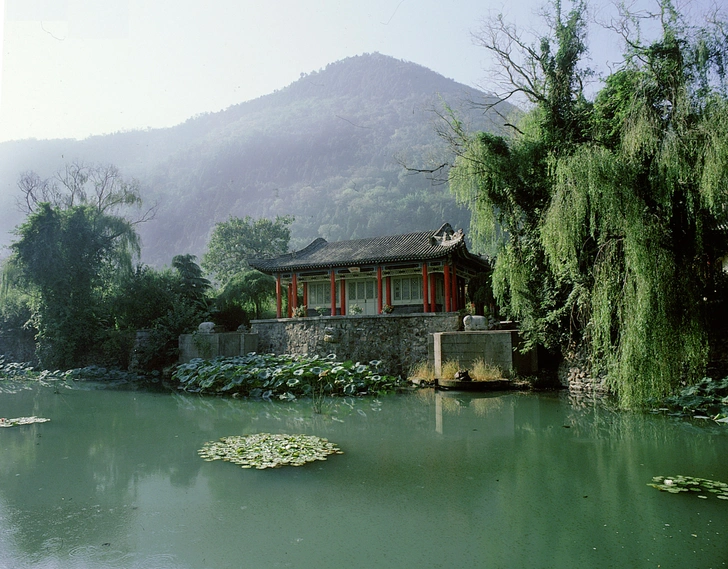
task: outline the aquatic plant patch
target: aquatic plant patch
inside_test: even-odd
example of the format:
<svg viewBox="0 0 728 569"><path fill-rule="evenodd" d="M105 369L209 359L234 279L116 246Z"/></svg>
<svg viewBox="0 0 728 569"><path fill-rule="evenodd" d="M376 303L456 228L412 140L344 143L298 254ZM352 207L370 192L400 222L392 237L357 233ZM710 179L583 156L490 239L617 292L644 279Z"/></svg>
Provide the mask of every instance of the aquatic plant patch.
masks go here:
<svg viewBox="0 0 728 569"><path fill-rule="evenodd" d="M34 369L29 363L6 362L2 356L0 356L0 379L18 379L37 378L37 372L34 374Z"/></svg>
<svg viewBox="0 0 728 569"><path fill-rule="evenodd" d="M224 437L219 440L205 443L198 453L205 461L222 460L238 464L243 468L254 468L258 469L275 468L283 466L299 466L318 460L326 460L329 454L344 454L337 446L326 439L310 435L296 434L295 435L259 433L245 436L234 436Z"/></svg>
<svg viewBox="0 0 728 569"><path fill-rule="evenodd" d="M728 483L690 476L677 475L675 476L659 476L653 477L652 482L647 485L662 491L674 494L685 492L693 492L697 493L699 498L707 498L709 494L713 494L717 498L723 500L728 500Z"/></svg>
<svg viewBox="0 0 728 569"><path fill-rule="evenodd" d="M44 381L62 381L66 380L81 381L101 381L132 382L147 379L144 375L122 370L93 365L82 368L76 368L68 370L38 370L28 363L7 362L0 355L0 380L10 379L15 380Z"/></svg>
<svg viewBox="0 0 728 569"><path fill-rule="evenodd" d="M27 417L21 417L9 419L4 418L0 418L0 427L10 427L38 423L42 423L50 421L50 419L33 416Z"/></svg>
<svg viewBox="0 0 728 569"><path fill-rule="evenodd" d="M728 423L728 378L717 380L705 377L699 382L681 389L678 394L659 400L651 400L650 403L655 407L654 412L668 412L675 415L694 416L705 418L711 418L720 423Z"/></svg>
<svg viewBox="0 0 728 569"><path fill-rule="evenodd" d="M211 393L292 401L300 397L310 397L317 392L327 395L357 395L390 393L406 386L406 382L396 377L381 373L382 362L377 360L366 363L346 361L337 361L335 353L325 357L313 356L263 354L251 353L244 356L225 358L216 358L212 360L194 359L177 367L172 376L172 381L179 383L179 388L189 392Z"/></svg>

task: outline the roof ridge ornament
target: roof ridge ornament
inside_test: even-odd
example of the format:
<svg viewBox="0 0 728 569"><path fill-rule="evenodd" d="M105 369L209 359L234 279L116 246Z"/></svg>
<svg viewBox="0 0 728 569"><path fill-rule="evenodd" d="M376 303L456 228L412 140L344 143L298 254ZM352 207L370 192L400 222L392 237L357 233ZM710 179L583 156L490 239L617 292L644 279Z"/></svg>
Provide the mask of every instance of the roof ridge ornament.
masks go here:
<svg viewBox="0 0 728 569"><path fill-rule="evenodd" d="M433 246L437 245L444 246L449 246L458 241L462 240L464 236L463 230L461 229L455 231L449 223L444 223L430 238L430 244Z"/></svg>

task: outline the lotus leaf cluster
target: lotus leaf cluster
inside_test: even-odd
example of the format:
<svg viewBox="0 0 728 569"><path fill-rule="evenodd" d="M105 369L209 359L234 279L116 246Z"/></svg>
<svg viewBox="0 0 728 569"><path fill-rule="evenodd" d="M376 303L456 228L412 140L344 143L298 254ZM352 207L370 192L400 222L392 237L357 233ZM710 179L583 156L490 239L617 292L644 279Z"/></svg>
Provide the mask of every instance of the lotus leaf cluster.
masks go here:
<svg viewBox="0 0 728 569"><path fill-rule="evenodd" d="M300 466L316 460L325 460L329 454L344 454L337 446L326 439L308 435L299 434L293 435L260 433L244 436L232 436L224 437L219 440L205 443L198 453L206 461L222 460L238 464L243 468L254 468L258 469L275 468L287 465L292 466Z"/></svg>
<svg viewBox="0 0 728 569"><path fill-rule="evenodd" d="M78 381L82 380L89 381L107 381L130 382L145 379L142 375L122 370L92 365L82 368L76 368L68 370L38 370L28 363L10 362L5 361L4 357L0 355L0 380L27 380L44 382L45 381L56 381L69 380Z"/></svg>
<svg viewBox="0 0 728 569"><path fill-rule="evenodd" d="M380 373L382 362L375 360L367 363L346 361L337 361L335 353L325 357L313 356L263 354L250 353L245 356L207 360L194 359L177 367L171 379L179 383L179 388L189 392L211 393L292 401L300 397L309 397L321 392L327 395L346 395L381 394L395 391L407 384L404 380Z"/></svg>
<svg viewBox="0 0 728 569"><path fill-rule="evenodd" d="M50 421L50 419L33 416L27 417L21 417L9 419L4 418L0 418L0 427L11 427L19 425L24 425L38 423L42 423Z"/></svg>
<svg viewBox="0 0 728 569"><path fill-rule="evenodd" d="M728 423L728 377L721 380L716 380L706 377L699 382L681 389L676 395L660 400L652 400L651 403L656 407L655 411L666 411L676 415L692 416L706 418L711 418L720 423Z"/></svg>
<svg viewBox="0 0 728 569"><path fill-rule="evenodd" d="M648 485L659 490L675 494L683 492L694 492L699 493L699 497L708 498L704 493L715 494L717 499L728 500L728 483L690 476L676 475L678 476L657 476L652 478L653 482Z"/></svg>
<svg viewBox="0 0 728 569"><path fill-rule="evenodd" d="M35 379L38 373L33 373L34 369L29 363L6 362L4 358L0 355L0 379L29 379L27 378Z"/></svg>

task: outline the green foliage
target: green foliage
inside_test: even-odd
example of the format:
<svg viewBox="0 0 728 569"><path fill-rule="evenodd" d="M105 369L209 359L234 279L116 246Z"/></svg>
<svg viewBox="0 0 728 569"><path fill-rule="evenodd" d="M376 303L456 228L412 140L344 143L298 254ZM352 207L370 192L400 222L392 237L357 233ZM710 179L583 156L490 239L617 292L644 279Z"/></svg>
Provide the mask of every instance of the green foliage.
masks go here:
<svg viewBox="0 0 728 569"><path fill-rule="evenodd" d="M381 394L394 391L403 386L403 382L397 378L379 373L381 362L373 361L367 364L337 361L334 353L324 358L307 356L262 354L252 353L245 356L210 360L195 359L176 368L172 377L173 381L179 382L181 388L190 392L213 393L286 400L293 400L299 397L321 396L318 390L323 389L327 395L346 395Z"/></svg>
<svg viewBox="0 0 728 569"><path fill-rule="evenodd" d="M718 236L711 232L724 218L721 204L728 186L728 162L716 156L728 149L728 134L723 125L726 118L726 101L717 99L708 105L689 96L693 86L688 40L674 20L667 19L661 40L638 50L648 64L635 64L616 75L596 104L595 127L602 145L588 144L555 163L554 194L541 234L552 267L591 289L587 336L595 365L608 371L608 380L625 404L639 404L650 396L667 396L681 380L696 381L704 371L708 344L701 300L708 281L709 242ZM721 187L722 198L716 198L715 186ZM703 185L707 176L716 182ZM722 169L718 179L711 177Z"/></svg>
<svg viewBox="0 0 728 569"><path fill-rule="evenodd" d="M32 295L33 324L38 331L39 358L45 367L73 367L84 360L94 343L94 338L100 327L100 305L105 283L101 277L105 265L122 271L130 269L126 264L129 256L122 252L137 248L138 244L133 227L129 221L102 213L88 205L75 206L62 210L43 202L17 231L19 238L12 246L14 260L22 271L22 281Z"/></svg>
<svg viewBox="0 0 728 569"><path fill-rule="evenodd" d="M116 338L120 341L135 335L137 330L147 331L146 341L136 350L134 363L141 370L158 370L175 362L178 356L178 336L195 329L201 321L206 320L208 314L204 294L200 287L190 286L190 280L178 268L159 270L140 264L132 273L121 278L107 299L111 328L104 333L112 340ZM131 352L127 344L119 344L119 359ZM179 256L191 261L190 256ZM193 278L192 284L199 282Z"/></svg>
<svg viewBox="0 0 728 569"><path fill-rule="evenodd" d="M146 214L132 220L121 213L141 207L141 201L138 182L125 180L114 166L86 166L74 163L67 166L53 178L45 180L33 172L22 173L18 184L28 216L25 222L16 229L17 240L11 245L12 255L3 276L3 299L7 308L11 290L24 296L23 301L30 309L29 321L37 332L38 357L45 367L69 368L83 363L95 353L125 342L122 336L109 333L104 339L102 333L109 325L106 300L117 279L131 273L132 259L141 252L135 225L146 218Z"/></svg>
<svg viewBox="0 0 728 569"><path fill-rule="evenodd" d="M165 316L169 310L184 300L180 292L182 287L178 273L169 269L159 271L145 265L138 265L133 272L122 276L116 283L108 299L108 309L117 328L135 330L153 327L155 321Z"/></svg>
<svg viewBox="0 0 728 569"><path fill-rule="evenodd" d="M725 423L728 419L728 377L721 380L716 380L706 377L697 383L680 389L678 393L662 399L654 399L648 400L648 404L680 414L691 416L697 415L708 416Z"/></svg>
<svg viewBox="0 0 728 569"><path fill-rule="evenodd" d="M211 235L207 251L203 257L202 264L206 271L214 276L216 280L224 286L235 276L249 269L246 259L255 258L271 258L279 256L287 252L290 238L290 224L294 221L292 216L277 216L274 222L265 218L254 220L247 215L244 219L232 217L227 221L216 224Z"/></svg>
<svg viewBox="0 0 728 569"><path fill-rule="evenodd" d="M209 315L204 286L191 286L191 283L199 285L197 277L190 279L190 273L199 275L199 267L191 269L187 273L178 269L158 271L144 266L138 268L133 276L121 283L117 291L114 303L117 308L115 313L117 325L124 329L138 330L143 329L147 332L145 340L135 353L136 365L143 370L159 370L176 362L178 358L178 339L180 334L188 333L196 329L200 322L208 319ZM187 255L176 257L178 263L182 259L195 265L192 261L193 257Z"/></svg>
<svg viewBox="0 0 728 569"><path fill-rule="evenodd" d="M210 281L203 277L202 269L197 265L195 256L190 254L178 255L173 258L172 265L179 275L179 291L182 296L190 302L197 305L203 310L207 308L207 296L212 287Z"/></svg>
<svg viewBox="0 0 728 569"><path fill-rule="evenodd" d="M526 93L535 105L512 139L481 134L466 138L450 178L456 197L473 211L474 233L496 257L492 290L506 313L521 322L530 344L537 341L550 347L585 344L594 370L607 372L607 381L625 406L639 405L651 396L667 396L684 380L691 384L703 376L707 354L706 316L703 307L716 259L728 249L725 234L715 231L726 222L725 199L728 188L728 111L722 64L725 51L702 49L720 44L720 29L692 29L683 22L668 1L662 2L662 38L648 45L632 42L623 68L611 75L593 105L583 99L580 85L586 74L576 66L584 50L584 6L579 3L563 22L559 1L554 4L555 51L547 40L528 50L512 29L501 25L499 30L524 50L528 63L520 68L496 40L486 46L497 54L516 79L514 87Z"/></svg>
<svg viewBox="0 0 728 569"><path fill-rule="evenodd" d="M145 370L159 370L172 365L178 361L179 357L178 340L180 335L195 330L203 318L200 313L198 307L185 302L178 302L169 307L163 315L153 321L148 329L148 335L145 341L136 353L137 361L139 368Z"/></svg>
<svg viewBox="0 0 728 569"><path fill-rule="evenodd" d="M31 319L31 296L20 286L20 273L17 263L12 262L12 259L6 259L2 264L2 275L0 279L0 330L5 331L24 329Z"/></svg>
<svg viewBox="0 0 728 569"><path fill-rule="evenodd" d="M261 318L264 308L275 296L275 280L272 276L264 274L254 270L247 270L232 277L227 283L217 297L218 308L220 312L225 312L236 306L252 312L256 318Z"/></svg>

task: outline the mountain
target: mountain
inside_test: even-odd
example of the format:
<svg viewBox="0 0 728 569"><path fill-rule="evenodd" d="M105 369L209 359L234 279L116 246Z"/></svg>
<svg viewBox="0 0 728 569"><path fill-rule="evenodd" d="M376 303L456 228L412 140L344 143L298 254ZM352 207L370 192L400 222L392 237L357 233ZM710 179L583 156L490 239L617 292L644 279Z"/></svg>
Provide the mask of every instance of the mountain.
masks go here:
<svg viewBox="0 0 728 569"><path fill-rule="evenodd" d="M408 173L399 162L421 166L447 161L447 147L436 134L434 109L442 109L445 102L471 129L498 131L505 116L517 110L504 102L484 113L482 104L496 102L493 97L446 78L422 66L376 53L347 58L304 76L284 89L215 113L202 114L172 128L119 133L80 140L31 140L0 143L0 227L11 228L23 220L13 205L17 179L22 171L31 170L48 177L69 161L116 164L124 175L140 180L147 203L159 203L156 219L140 226L144 262L158 266L169 263L175 254L192 253L201 257L214 224L231 216L273 217L286 214L295 216L292 232L292 247L304 246L317 237L333 240L369 237L381 234L416 231L439 226L445 220L458 227L468 227L469 213L457 205L444 184L433 183L424 176ZM8 233L2 245L13 239Z"/></svg>

